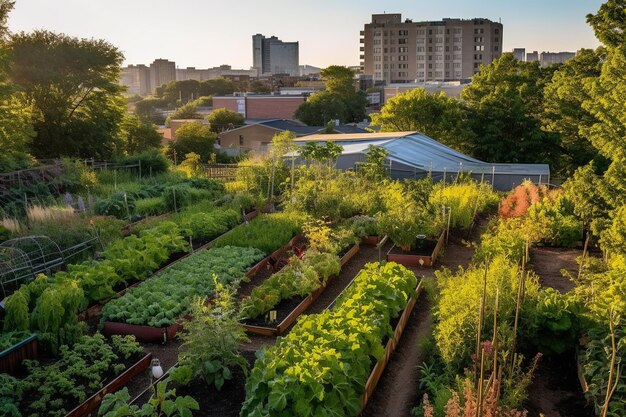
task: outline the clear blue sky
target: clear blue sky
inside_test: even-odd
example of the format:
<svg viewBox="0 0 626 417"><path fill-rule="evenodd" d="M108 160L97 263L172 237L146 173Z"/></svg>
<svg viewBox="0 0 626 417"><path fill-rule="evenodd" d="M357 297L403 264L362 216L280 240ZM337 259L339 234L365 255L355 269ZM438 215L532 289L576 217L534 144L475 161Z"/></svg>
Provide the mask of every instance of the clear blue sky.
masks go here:
<svg viewBox="0 0 626 417"><path fill-rule="evenodd" d="M332 64L359 65L359 32L375 13L402 13L403 17L417 20L439 20L444 17L474 18L481 17L502 21L504 28L504 51L511 51L515 46L538 51L574 51L582 47L594 48L599 45L585 19L587 13L597 11L602 0L450 0L446 1L402 0L381 1L367 0L232 0L228 1L183 0L18 0L9 20L11 31L46 29L81 37L106 39L121 49L130 64L149 63L156 58L167 58L175 61L179 67L194 66L200 68L229 64L236 68L247 68L252 65L251 36L256 33L275 35L285 41L300 41L300 63L324 67Z"/></svg>

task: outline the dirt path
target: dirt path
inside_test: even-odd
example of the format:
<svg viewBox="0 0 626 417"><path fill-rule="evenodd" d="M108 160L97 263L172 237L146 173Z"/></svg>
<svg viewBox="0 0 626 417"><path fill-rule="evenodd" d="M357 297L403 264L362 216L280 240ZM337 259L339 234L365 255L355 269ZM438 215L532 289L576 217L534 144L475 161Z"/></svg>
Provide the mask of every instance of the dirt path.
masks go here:
<svg viewBox="0 0 626 417"><path fill-rule="evenodd" d="M578 273L578 265L575 258L582 255L582 251L574 249L551 248L541 247L534 247L530 249L530 256L531 262L529 266L540 276L540 284L545 287L550 287L555 289L562 293L570 291L574 286L574 282L565 277L561 271L564 270L572 276L576 277Z"/></svg>
<svg viewBox="0 0 626 417"><path fill-rule="evenodd" d="M528 417L585 417L593 415L592 409L586 406L586 401L579 382L576 367L576 361L573 350L560 355L543 357L538 366L528 392L529 398L526 407L529 412ZM575 259L582 254L582 250L555 248L536 247L531 249L530 257L531 261L530 266L539 277L539 281L542 286L556 289L563 294L569 291L574 287L574 282L562 274L566 271L575 278L578 272L578 265Z"/></svg>
<svg viewBox="0 0 626 417"><path fill-rule="evenodd" d="M431 305L424 291L418 301L400 341L389 362L367 406L361 415L365 417L407 417L411 415L411 409L419 403L419 372L418 367L424 360L419 344L420 341L429 336L432 331ZM460 265L466 267L470 262L474 252L473 248L462 243L460 238L451 236L443 257L435 269L425 268L412 268L417 277L433 278L435 270L444 267L454 270Z"/></svg>

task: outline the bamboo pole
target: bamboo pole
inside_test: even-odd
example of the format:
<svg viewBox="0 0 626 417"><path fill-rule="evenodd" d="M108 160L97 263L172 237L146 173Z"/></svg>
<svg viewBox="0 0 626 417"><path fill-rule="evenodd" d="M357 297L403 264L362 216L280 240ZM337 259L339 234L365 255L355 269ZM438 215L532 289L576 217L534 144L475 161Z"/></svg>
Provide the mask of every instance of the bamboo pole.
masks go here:
<svg viewBox="0 0 626 417"><path fill-rule="evenodd" d="M489 262L488 259L485 265L485 269L483 281L483 289L481 299L481 303L479 315L479 319L477 331L476 344L476 358L477 360L481 351L482 328L484 324L484 311L485 313L486 296L487 278L488 272Z"/></svg>

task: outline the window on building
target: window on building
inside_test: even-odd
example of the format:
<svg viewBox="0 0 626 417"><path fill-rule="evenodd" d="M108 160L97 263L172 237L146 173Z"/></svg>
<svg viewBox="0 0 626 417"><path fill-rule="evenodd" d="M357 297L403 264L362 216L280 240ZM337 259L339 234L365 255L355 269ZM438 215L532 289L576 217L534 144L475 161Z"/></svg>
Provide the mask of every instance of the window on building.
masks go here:
<svg viewBox="0 0 626 417"><path fill-rule="evenodd" d="M431 78L432 78L432 72L428 72L428 77Z"/></svg>
<svg viewBox="0 0 626 417"><path fill-rule="evenodd" d="M408 56L406 55L401 55L398 57L398 61L408 61Z"/></svg>
<svg viewBox="0 0 626 417"><path fill-rule="evenodd" d="M422 61L425 60L425 56L423 55L417 55L417 59L418 61Z"/></svg>
<svg viewBox="0 0 626 417"><path fill-rule="evenodd" d="M450 63L448 62L445 63L445 68L448 69L450 68Z"/></svg>
<svg viewBox="0 0 626 417"><path fill-rule="evenodd" d="M419 44L425 44L426 39L424 38L417 38L416 43Z"/></svg>
<svg viewBox="0 0 626 417"><path fill-rule="evenodd" d="M416 50L418 53L421 52L425 52L425 48L422 46L418 46Z"/></svg>
<svg viewBox="0 0 626 417"><path fill-rule="evenodd" d="M456 34L460 34L462 33L462 29L460 28L455 28L453 33Z"/></svg>
<svg viewBox="0 0 626 417"><path fill-rule="evenodd" d="M428 66L429 69L432 69L433 68L433 64L431 63L429 63Z"/></svg>
<svg viewBox="0 0 626 417"><path fill-rule="evenodd" d="M441 37L437 37L436 39L436 43L443 43L443 38Z"/></svg>
<svg viewBox="0 0 626 417"><path fill-rule="evenodd" d="M419 69L423 69L425 67L424 63L418 63L418 65L417 65Z"/></svg>
<svg viewBox="0 0 626 417"><path fill-rule="evenodd" d="M428 33L430 34L428 35L432 35L433 33L432 29L429 29Z"/></svg>
<svg viewBox="0 0 626 417"><path fill-rule="evenodd" d="M420 73L419 71L417 75L419 75L417 76L423 78L424 76L424 72L422 71Z"/></svg>
<svg viewBox="0 0 626 417"><path fill-rule="evenodd" d="M446 71L445 73L445 77L448 78L450 77L450 72Z"/></svg>
<svg viewBox="0 0 626 417"><path fill-rule="evenodd" d="M398 39L398 44L408 44L408 39L406 38L402 38Z"/></svg>
<svg viewBox="0 0 626 417"><path fill-rule="evenodd" d="M401 77L407 77L408 75L408 73L406 72L398 72L398 76Z"/></svg>
<svg viewBox="0 0 626 417"><path fill-rule="evenodd" d="M460 78L462 77L462 73L460 71L456 71L458 72L455 72L455 78Z"/></svg>
<svg viewBox="0 0 626 417"><path fill-rule="evenodd" d="M494 32L495 34L499 34L499 30L497 27Z"/></svg>
<svg viewBox="0 0 626 417"><path fill-rule="evenodd" d="M243 135L239 135L239 146L244 146L244 137Z"/></svg>
<svg viewBox="0 0 626 417"><path fill-rule="evenodd" d="M482 43L484 41L483 38L484 37L475 37L474 40L475 43Z"/></svg>
<svg viewBox="0 0 626 417"><path fill-rule="evenodd" d="M460 37L454 37L454 42L456 43L460 43L462 42L462 38Z"/></svg>
<svg viewBox="0 0 626 417"><path fill-rule="evenodd" d="M437 60L443 60L443 55L436 55L435 58Z"/></svg>
<svg viewBox="0 0 626 417"><path fill-rule="evenodd" d="M443 50L443 46L439 45L435 47L436 52L442 52Z"/></svg>
<svg viewBox="0 0 626 417"><path fill-rule="evenodd" d="M438 62L435 64L435 68L440 69L444 67L444 66L443 62Z"/></svg>
<svg viewBox="0 0 626 417"><path fill-rule="evenodd" d="M495 43L499 42L499 38L497 37L495 37L494 40Z"/></svg>
<svg viewBox="0 0 626 417"><path fill-rule="evenodd" d="M460 60L462 59L462 55L460 54L454 54L453 56L453 60Z"/></svg>
<svg viewBox="0 0 626 417"><path fill-rule="evenodd" d="M435 74L435 78L442 78L443 74L441 71L436 71Z"/></svg>
<svg viewBox="0 0 626 417"><path fill-rule="evenodd" d="M398 35L399 36L408 36L408 30L399 30Z"/></svg>
<svg viewBox="0 0 626 417"><path fill-rule="evenodd" d="M453 65L455 69L460 68L461 68L461 63L457 63L459 62L453 64Z"/></svg>
<svg viewBox="0 0 626 417"><path fill-rule="evenodd" d="M494 46L494 51L498 51L499 50L498 46Z"/></svg>
<svg viewBox="0 0 626 417"><path fill-rule="evenodd" d="M477 51L484 51L484 45L475 45L474 50Z"/></svg>
<svg viewBox="0 0 626 417"><path fill-rule="evenodd" d="M424 35L426 34L426 30L424 29L419 29L417 32L418 35Z"/></svg>
<svg viewBox="0 0 626 417"><path fill-rule="evenodd" d="M479 68L480 67L480 63L476 62L475 64L474 62L474 68Z"/></svg>
<svg viewBox="0 0 626 417"><path fill-rule="evenodd" d="M408 52L408 47L399 47L398 50L399 53L404 53Z"/></svg>

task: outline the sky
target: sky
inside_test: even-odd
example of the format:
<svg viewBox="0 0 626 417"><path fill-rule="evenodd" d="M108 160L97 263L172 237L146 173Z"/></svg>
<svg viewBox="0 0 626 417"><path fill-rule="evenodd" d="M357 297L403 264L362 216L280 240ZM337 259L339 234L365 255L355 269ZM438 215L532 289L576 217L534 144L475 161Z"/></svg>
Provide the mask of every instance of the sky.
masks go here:
<svg viewBox="0 0 626 417"><path fill-rule="evenodd" d="M404 0L316 0L312 1L284 0L167 0L16 0L15 8L9 17L9 27L13 32L46 29L78 37L104 39L116 46L124 53L126 64L148 64L158 57L175 61L178 67L205 68L228 64L235 68L249 68L252 64L252 35L258 33L268 36L274 35L284 41L300 41L300 63L323 67L331 65L359 65L359 32L371 19L371 13L400 13L413 21L439 20L445 17L458 18L482 17L503 23L504 52L521 46L528 51L575 51L581 48L596 48L599 44L584 17L598 10L602 0L448 0L444 1Z"/></svg>

